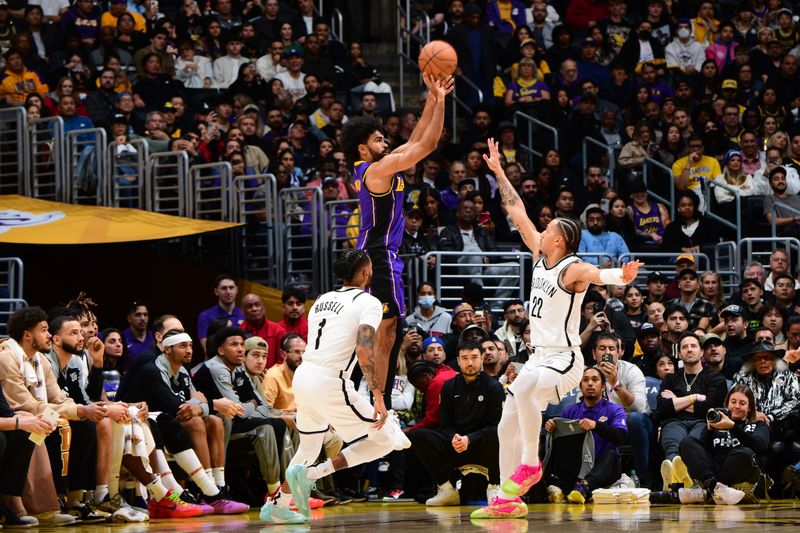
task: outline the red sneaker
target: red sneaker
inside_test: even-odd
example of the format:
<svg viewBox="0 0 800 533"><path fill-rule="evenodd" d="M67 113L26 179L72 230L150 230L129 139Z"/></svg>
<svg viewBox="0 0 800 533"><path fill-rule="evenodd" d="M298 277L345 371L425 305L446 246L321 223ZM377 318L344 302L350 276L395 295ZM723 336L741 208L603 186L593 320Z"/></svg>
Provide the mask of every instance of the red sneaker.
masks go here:
<svg viewBox="0 0 800 533"><path fill-rule="evenodd" d="M165 497L158 501L154 499L150 499L148 503L148 512L151 519L189 518L203 515L205 511L199 506L186 503L170 490Z"/></svg>
<svg viewBox="0 0 800 533"><path fill-rule="evenodd" d="M317 509L321 508L325 506L325 501L317 498L309 497L309 509ZM290 505L290 509L296 512L298 512L297 506L292 498Z"/></svg>

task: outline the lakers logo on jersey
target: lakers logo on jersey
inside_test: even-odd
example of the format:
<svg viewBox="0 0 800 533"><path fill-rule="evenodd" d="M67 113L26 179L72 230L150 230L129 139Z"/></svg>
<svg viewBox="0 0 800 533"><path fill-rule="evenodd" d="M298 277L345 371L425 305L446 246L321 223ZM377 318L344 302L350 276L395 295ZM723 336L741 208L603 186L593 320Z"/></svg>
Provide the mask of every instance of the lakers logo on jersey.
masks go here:
<svg viewBox="0 0 800 533"><path fill-rule="evenodd" d="M400 179L396 180L398 181L397 186L395 190L396 192L400 192L404 191L404 180Z"/></svg>
<svg viewBox="0 0 800 533"><path fill-rule="evenodd" d="M361 190L361 180L356 180L354 183L355 190L357 191L357 192Z"/></svg>
<svg viewBox="0 0 800 533"><path fill-rule="evenodd" d="M389 311L389 304L385 302L382 305L382 310L383 314L387 314Z"/></svg>

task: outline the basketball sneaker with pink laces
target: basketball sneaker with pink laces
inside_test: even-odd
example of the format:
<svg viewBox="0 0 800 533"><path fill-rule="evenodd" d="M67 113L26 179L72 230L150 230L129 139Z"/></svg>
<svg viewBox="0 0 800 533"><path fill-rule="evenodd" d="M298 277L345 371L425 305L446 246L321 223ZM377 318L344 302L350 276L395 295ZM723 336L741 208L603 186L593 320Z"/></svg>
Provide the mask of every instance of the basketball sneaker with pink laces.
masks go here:
<svg viewBox="0 0 800 533"><path fill-rule="evenodd" d="M541 463L535 466L520 464L516 469L509 479L504 482L501 486L501 490L508 495L519 497L523 495L534 485L542 479L543 471Z"/></svg>
<svg viewBox="0 0 800 533"><path fill-rule="evenodd" d="M487 506L474 510L471 515L471 519L506 519L510 518L514 519L521 518L525 518L528 512L526 504L518 497L512 499L508 499L497 496L494 496Z"/></svg>

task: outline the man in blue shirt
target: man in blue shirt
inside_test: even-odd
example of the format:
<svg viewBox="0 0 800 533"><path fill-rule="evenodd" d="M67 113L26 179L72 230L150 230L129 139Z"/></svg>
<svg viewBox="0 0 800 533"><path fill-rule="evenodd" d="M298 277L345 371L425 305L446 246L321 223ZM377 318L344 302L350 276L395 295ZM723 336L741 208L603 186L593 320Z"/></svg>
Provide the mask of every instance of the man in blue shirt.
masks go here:
<svg viewBox="0 0 800 533"><path fill-rule="evenodd" d="M60 115L63 120L64 126L64 136L71 131L78 130L89 129L94 127L92 121L87 117L81 116L76 114L76 104L75 97L70 95L65 95L60 98L58 106ZM79 136L78 141L87 142L94 138L92 134Z"/></svg>
<svg viewBox="0 0 800 533"><path fill-rule="evenodd" d="M614 232L605 231L605 214L601 208L595 204L587 208L585 212L586 224L586 229L582 230L582 235L579 247L579 253L600 253L607 254L614 258L616 258L623 254L629 253L629 249L623 238L618 233ZM599 264L598 258L588 257L584 261L606 268L612 266L608 264L608 259L603 260L604 264Z"/></svg>
<svg viewBox="0 0 800 533"><path fill-rule="evenodd" d="M206 349L206 344L208 333L208 327L215 320L221 318L226 318L230 321L230 325L234 327L240 327L245 319L243 312L236 304L236 297L238 293L238 288L236 283L232 276L226 274L222 274L215 277L214 289L214 293L218 300L217 304L205 310L198 315L197 331L197 335L204 350Z"/></svg>
<svg viewBox="0 0 800 533"><path fill-rule="evenodd" d="M609 486L618 480L622 472L618 447L627 441L626 413L623 408L605 398L603 393L606 386L605 375L595 367L585 369L579 386L583 398L581 402L567 407L560 416L562 420L578 421L580 429L591 432L594 443L594 454L592 468L581 478L580 473L584 455L579 448L575 450L574 441L580 448L584 439L576 440L567 437L552 447L549 453L546 477L548 485L548 497L552 503L564 502L564 492L571 489L566 499L572 503L581 504L591 500L591 492L595 489ZM560 429L555 419L546 421L545 430L558 439Z"/></svg>
<svg viewBox="0 0 800 533"><path fill-rule="evenodd" d="M141 301L133 301L129 308L127 319L129 327L123 331L122 335L129 353L131 359L135 358L144 351L152 351L155 344L155 338L153 332L148 329L149 319L149 314L148 309L145 303Z"/></svg>

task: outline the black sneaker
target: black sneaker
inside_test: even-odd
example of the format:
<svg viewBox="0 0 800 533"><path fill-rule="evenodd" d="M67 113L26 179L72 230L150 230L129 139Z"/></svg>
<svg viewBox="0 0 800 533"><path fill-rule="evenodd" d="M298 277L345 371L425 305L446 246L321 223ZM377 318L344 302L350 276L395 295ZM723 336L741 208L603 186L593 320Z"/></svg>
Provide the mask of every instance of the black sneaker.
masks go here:
<svg viewBox="0 0 800 533"><path fill-rule="evenodd" d="M184 489L180 495L180 499L186 503L194 505L200 505L200 502L195 495L188 490Z"/></svg>
<svg viewBox="0 0 800 533"><path fill-rule="evenodd" d="M330 494L337 500L337 505L342 505L350 503L353 501L351 497L341 491L335 488Z"/></svg>
<svg viewBox="0 0 800 533"><path fill-rule="evenodd" d="M108 513L94 509L91 505L85 503L81 503L77 505L66 509L66 513L73 516L82 523L94 523L103 522L109 519L111 515Z"/></svg>
<svg viewBox="0 0 800 533"><path fill-rule="evenodd" d="M311 491L311 497L323 501L325 506L336 504L337 500L334 496L322 492L316 489Z"/></svg>
<svg viewBox="0 0 800 533"><path fill-rule="evenodd" d="M359 490L356 490L349 488L342 489L342 493L349 497L350 497L351 501L357 503L366 501L367 497L364 493Z"/></svg>

